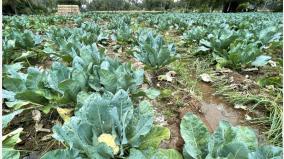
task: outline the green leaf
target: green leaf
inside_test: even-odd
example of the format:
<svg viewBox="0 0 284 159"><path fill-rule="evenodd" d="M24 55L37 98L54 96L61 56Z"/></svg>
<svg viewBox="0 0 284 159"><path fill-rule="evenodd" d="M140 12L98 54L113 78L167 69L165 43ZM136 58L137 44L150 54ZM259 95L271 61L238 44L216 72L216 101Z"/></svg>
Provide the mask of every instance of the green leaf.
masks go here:
<svg viewBox="0 0 284 159"><path fill-rule="evenodd" d="M257 137L255 133L251 128L240 126L236 127L233 128L233 129L236 134L236 136L234 140L235 142L239 142L243 143L251 150L255 150L257 148L258 144L258 142Z"/></svg>
<svg viewBox="0 0 284 159"><path fill-rule="evenodd" d="M278 30L276 26L270 26L264 29L259 32L259 40L265 45L271 41L272 39L273 41L273 37L277 32L278 34Z"/></svg>
<svg viewBox="0 0 284 159"><path fill-rule="evenodd" d="M22 100L26 101L30 101L30 102L39 104L43 105L47 105L49 102L50 101L46 98L46 94L45 90L27 90L16 94L16 98Z"/></svg>
<svg viewBox="0 0 284 159"><path fill-rule="evenodd" d="M248 159L248 156L249 150L245 144L237 142L234 142L224 145L219 153L219 156L222 157L228 157L230 159Z"/></svg>
<svg viewBox="0 0 284 159"><path fill-rule="evenodd" d="M153 99L157 98L160 94L160 91L157 89L153 88L149 88L149 89L144 90L145 93L148 98Z"/></svg>
<svg viewBox="0 0 284 159"><path fill-rule="evenodd" d="M76 109L78 109L82 107L88 100L88 99L90 96L90 94L84 91L82 91L78 93L77 96L77 101L76 99L77 102Z"/></svg>
<svg viewBox="0 0 284 159"><path fill-rule="evenodd" d="M149 102L145 101L141 101L139 105L134 111L133 117L127 128L127 136L129 139L129 143L134 147L138 146L140 144L141 136L143 136L147 134L151 130L153 123L153 109Z"/></svg>
<svg viewBox="0 0 284 159"><path fill-rule="evenodd" d="M222 145L228 144L229 143L233 141L236 136L236 134L233 130L233 129L229 123L224 121L221 121L219 124L218 128L216 129L214 133L210 138L208 146L209 153L211 157L216 158L214 157L218 157L218 153L222 147Z"/></svg>
<svg viewBox="0 0 284 159"><path fill-rule="evenodd" d="M198 117L191 113L186 113L181 122L180 129L182 138L183 138L185 142L185 146L184 148L186 153L192 157L192 158L197 159L205 158L205 157L207 154L207 146L209 138L209 133L207 129L200 119Z"/></svg>
<svg viewBox="0 0 284 159"><path fill-rule="evenodd" d="M24 110L21 109L19 110L18 110L6 115L3 115L2 120L2 127L5 128L8 126L9 122L11 122L14 117L19 114Z"/></svg>
<svg viewBox="0 0 284 159"><path fill-rule="evenodd" d="M3 79L3 87L7 90L15 92L20 92L26 90L25 79L17 78L8 77L4 76Z"/></svg>
<svg viewBox="0 0 284 159"><path fill-rule="evenodd" d="M182 155L177 151L173 149L161 149L149 148L144 150L140 150L132 148L131 150L130 148L130 157L129 155L128 159L161 159L183 159Z"/></svg>
<svg viewBox="0 0 284 159"><path fill-rule="evenodd" d="M28 101L16 100L17 101L9 102L5 102L5 103L7 106L8 107L13 109L16 110L22 107L23 106L31 104L32 103Z"/></svg>
<svg viewBox="0 0 284 159"><path fill-rule="evenodd" d="M88 99L86 102L79 111L81 117L85 119L89 123L97 126L94 126L94 129L98 136L99 135L103 133L111 133L113 127L114 122L110 113L112 109L112 108L117 107L118 110L121 110L121 114L125 114L123 112L128 110L132 103L128 103L130 102L128 97L127 94L121 92L119 92L123 94L117 94L115 100L112 98L115 97L111 94L105 94L102 96L98 94L92 94ZM123 104L121 108L122 108L122 110L119 108L121 103L122 104ZM120 121L115 121L118 122Z"/></svg>
<svg viewBox="0 0 284 159"><path fill-rule="evenodd" d="M2 148L2 153L3 159L19 159L20 157L20 152L19 151L12 148Z"/></svg>
<svg viewBox="0 0 284 159"><path fill-rule="evenodd" d="M21 142L20 135L20 134L23 130L23 128L19 128L15 130L6 135L5 134L2 138L2 144L4 148L9 148L14 147L17 143Z"/></svg>
<svg viewBox="0 0 284 159"><path fill-rule="evenodd" d="M69 101L67 102L70 103L70 101L76 101L76 99L77 95L80 90L80 86L77 82L77 81L70 79L68 79L63 81L58 84L58 89L62 91L65 99Z"/></svg>
<svg viewBox="0 0 284 159"><path fill-rule="evenodd" d="M9 90L2 89L2 97L3 99L7 99L9 101L15 101L15 97L16 93L12 91L7 91Z"/></svg>
<svg viewBox="0 0 284 159"><path fill-rule="evenodd" d="M22 62L18 62L16 63L7 65L3 65L3 73L5 73L13 75L14 74L23 68Z"/></svg>
<svg viewBox="0 0 284 159"><path fill-rule="evenodd" d="M87 85L87 83L88 77L86 73L81 70L75 68L72 72L71 78L77 82L77 85L79 85L81 89L86 89Z"/></svg>
<svg viewBox="0 0 284 159"><path fill-rule="evenodd" d="M81 158L79 156L79 151L77 151L73 149L69 150L70 149L58 149L56 150L50 151L45 154L40 158L43 159L77 159Z"/></svg>
<svg viewBox="0 0 284 159"><path fill-rule="evenodd" d="M109 70L105 70L101 69L100 71L99 69L100 80L100 84L102 84L106 90L110 91L114 93L117 89L117 83L116 85L117 80L118 80L116 75L115 74L110 72Z"/></svg>
<svg viewBox="0 0 284 159"><path fill-rule="evenodd" d="M224 157L236 159L239 158L244 159L242 158L247 159L248 157L249 152L253 150L257 147L258 143L257 142L257 138L253 130L250 129L250 128L238 126L239 127L233 127L227 122L223 121L219 123L219 126L215 132L211 137L208 146L209 150L209 154L208 157L215 158L220 157Z"/></svg>
<svg viewBox="0 0 284 159"><path fill-rule="evenodd" d="M154 126L148 134L144 137L142 137L140 146L138 147L141 149L146 149L150 147L157 148L158 148L162 140L168 140L170 137L170 130L167 128L158 126Z"/></svg>
<svg viewBox="0 0 284 159"><path fill-rule="evenodd" d="M113 157L113 153L110 147L109 147L104 144L98 143L97 139L97 135L94 131L93 126L84 122L77 117L72 117L71 119L62 126L56 125L53 128L53 133L54 131L53 137L59 141L67 143L67 144L71 150L72 149L78 150L82 153L88 156L88 158L99 158L97 159L109 158Z"/></svg>
<svg viewBox="0 0 284 159"><path fill-rule="evenodd" d="M68 68L64 65L58 62L54 62L51 67L50 71L47 74L47 82L49 87L58 92L63 94L62 90L61 90L58 88L60 83L65 80L68 79L70 79L70 72Z"/></svg>
<svg viewBox="0 0 284 159"><path fill-rule="evenodd" d="M182 155L176 150L172 149L159 149L159 151L163 154L165 155L163 156L167 156L167 159L183 159Z"/></svg>
<svg viewBox="0 0 284 159"><path fill-rule="evenodd" d="M206 52L210 50L210 49L204 46L199 46L196 51L196 53L202 52Z"/></svg>
<svg viewBox="0 0 284 159"><path fill-rule="evenodd" d="M128 159L147 159L145 155L144 155L142 151L141 151L137 149L133 148L131 149L130 150L130 157L129 155Z"/></svg>
<svg viewBox="0 0 284 159"><path fill-rule="evenodd" d="M126 128L133 116L133 106L131 101L129 97L127 92L123 90L119 90L113 97L111 104L113 107L109 112L113 120L115 125L114 125L117 129L118 134L121 139L121 143L123 144L127 144L128 143L126 135Z"/></svg>
<svg viewBox="0 0 284 159"><path fill-rule="evenodd" d="M26 85L27 89L36 89L38 88L40 83L42 80L42 73L38 70L40 69L30 67L29 69L28 67L28 73L26 81Z"/></svg>
<svg viewBox="0 0 284 159"><path fill-rule="evenodd" d="M282 159L283 155L283 148L279 147L271 146L272 145L268 145L266 146L262 146L258 148L257 148L255 152L251 152L249 155L249 159Z"/></svg>
<svg viewBox="0 0 284 159"><path fill-rule="evenodd" d="M260 67L266 65L271 58L270 56L262 55L260 56L259 56L255 59L256 60L252 62L252 65L258 67Z"/></svg>

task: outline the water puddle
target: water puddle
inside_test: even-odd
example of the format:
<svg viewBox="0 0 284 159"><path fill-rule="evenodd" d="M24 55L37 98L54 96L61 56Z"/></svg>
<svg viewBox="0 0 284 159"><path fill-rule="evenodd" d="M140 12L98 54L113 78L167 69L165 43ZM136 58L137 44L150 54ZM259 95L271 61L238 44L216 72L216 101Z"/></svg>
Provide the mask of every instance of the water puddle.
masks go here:
<svg viewBox="0 0 284 159"><path fill-rule="evenodd" d="M231 105L222 98L214 95L214 89L208 84L202 82L198 82L197 85L198 89L202 92L202 101L200 102L201 106L200 107L200 112L201 110L203 116L203 120L205 120L206 124L211 131L215 130L217 128L220 121L223 120L230 122L233 125L239 125L241 122L241 116L242 118L243 114L241 111L234 109L232 105Z"/></svg>

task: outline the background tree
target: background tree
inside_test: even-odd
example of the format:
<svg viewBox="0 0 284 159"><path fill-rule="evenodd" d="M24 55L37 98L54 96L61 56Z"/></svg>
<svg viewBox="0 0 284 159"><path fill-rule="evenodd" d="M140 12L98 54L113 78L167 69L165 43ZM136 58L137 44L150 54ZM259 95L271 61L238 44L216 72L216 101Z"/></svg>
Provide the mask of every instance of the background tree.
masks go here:
<svg viewBox="0 0 284 159"><path fill-rule="evenodd" d="M93 0L89 5L88 3L87 9L91 11L95 11L98 10L96 11L105 10L126 10L130 9L131 3L127 1L123 0Z"/></svg>
<svg viewBox="0 0 284 159"><path fill-rule="evenodd" d="M148 10L167 10L173 8L174 4L174 1L172 0L144 0L142 4L143 8L147 9Z"/></svg>
<svg viewBox="0 0 284 159"><path fill-rule="evenodd" d="M174 9L183 10L187 12L210 12L215 11L222 12L233 12L256 11L260 8L262 10L267 10L282 12L283 4L282 0L202 0L202 2L199 0L180 0L176 2L173 0L92 0L89 4L88 0L2 0L3 15L20 14L43 14L47 13L56 12L57 6L59 4L75 4L80 6L83 4L87 6L85 11L116 10L140 10L144 9L149 10L163 10Z"/></svg>
<svg viewBox="0 0 284 159"><path fill-rule="evenodd" d="M38 0L6 0L2 0L2 9L3 15L20 14L32 14L43 13L47 13L48 11L45 7L41 5L37 5ZM41 0L43 1L45 0Z"/></svg>

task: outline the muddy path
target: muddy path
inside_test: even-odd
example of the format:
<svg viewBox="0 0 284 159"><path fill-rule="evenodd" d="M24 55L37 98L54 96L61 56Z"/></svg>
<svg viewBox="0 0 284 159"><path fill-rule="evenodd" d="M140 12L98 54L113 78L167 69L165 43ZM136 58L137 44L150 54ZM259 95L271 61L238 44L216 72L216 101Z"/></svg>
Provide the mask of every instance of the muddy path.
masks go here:
<svg viewBox="0 0 284 159"><path fill-rule="evenodd" d="M217 128L220 121L223 120L230 122L233 125L242 125L243 121L242 117L244 116L245 112L234 109L230 104L225 101L222 97L214 95L215 91L213 87L209 84L198 81L196 85L196 89L200 91L202 95L201 99L193 95L191 91L179 84L178 79L180 77L176 77L175 82L170 84L163 82L158 82L155 84L161 87L162 91L162 96L164 90L170 90L171 94L167 97L162 97L152 103L156 109L156 120L155 120L157 124L166 126L170 129L171 133L171 137L169 141L165 141L160 147L167 148L173 148L181 151L184 143L183 139L181 138L179 126L184 114L188 112L192 112L200 117L211 133Z"/></svg>
<svg viewBox="0 0 284 159"><path fill-rule="evenodd" d="M214 95L215 93L214 89L208 84L202 82L198 82L197 87L202 93L202 101L200 101L200 109L201 115L207 124L208 127L211 132L217 128L220 121L223 120L230 122L233 125L239 125L243 122L242 119L243 115L244 116L245 112L234 109L232 105L225 101L222 97Z"/></svg>
<svg viewBox="0 0 284 159"><path fill-rule="evenodd" d="M188 52L184 53L182 51L188 51L190 48L177 45L177 50L182 50L181 52L181 59L188 59L186 60L181 60L177 61L178 65L182 65L182 67L178 67L176 68L171 66L167 67L169 71L176 71L176 75L173 82L160 81L156 79L153 83L161 90L161 96L153 104L156 109L156 123L167 126L171 132L171 137L169 141L165 141L161 146L163 148L173 148L182 152L182 149L184 142L180 134L179 128L181 120L187 112L191 112L200 117L210 132L214 132L222 120L227 121L234 126L241 125L249 126L254 129L258 135L260 132L259 127L253 126L245 120L245 117L248 112L241 109L235 109L233 105L220 95L217 95L213 84L211 83L202 82L199 77L199 73L192 63L196 60L194 57L188 57ZM178 43L181 39L174 37L169 39L170 42ZM194 81L188 85L184 84L188 81ZM168 93L166 97L162 97L165 91ZM165 70L164 72L160 72L160 74L166 74ZM190 88L194 87L194 89ZM193 85L195 86L188 86Z"/></svg>

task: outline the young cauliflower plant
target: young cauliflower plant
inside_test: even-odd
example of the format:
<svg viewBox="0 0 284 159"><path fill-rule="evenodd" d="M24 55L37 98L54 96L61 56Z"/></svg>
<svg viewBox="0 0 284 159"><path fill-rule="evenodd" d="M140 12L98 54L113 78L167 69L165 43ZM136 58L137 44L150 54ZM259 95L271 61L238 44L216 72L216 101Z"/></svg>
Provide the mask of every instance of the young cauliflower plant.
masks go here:
<svg viewBox="0 0 284 159"><path fill-rule="evenodd" d="M148 68L153 69L158 69L172 62L178 58L179 57L177 53L176 52L176 48L174 44L166 44L163 39L162 36L158 35L153 35L153 33L151 32L146 32L142 30L138 36L138 41L139 47L135 53L134 54L135 58L140 61L148 67Z"/></svg>
<svg viewBox="0 0 284 159"><path fill-rule="evenodd" d="M41 159L50 159L48 158L59 159L65 158L72 159L78 158L99 159L123 158L136 159L137 157L140 159L156 158L173 159L180 159L183 157L176 150L170 149L159 149L160 141L170 138L170 131L166 128L153 125L153 110L151 106L148 102L144 101L141 102L138 107L134 107L129 97L127 92L123 90L119 90L114 96L111 92L106 92L102 95L95 93L85 97L81 107L70 120L62 125L55 125L53 128L54 138L59 141L64 143L68 147L65 149L53 150L44 155Z"/></svg>

